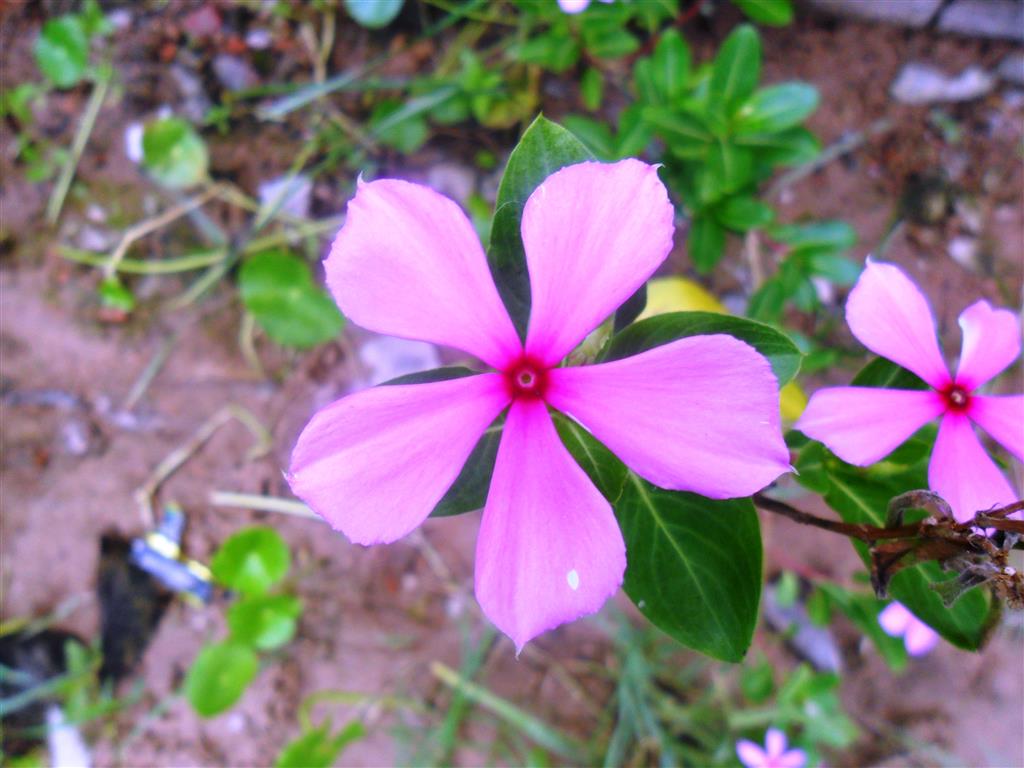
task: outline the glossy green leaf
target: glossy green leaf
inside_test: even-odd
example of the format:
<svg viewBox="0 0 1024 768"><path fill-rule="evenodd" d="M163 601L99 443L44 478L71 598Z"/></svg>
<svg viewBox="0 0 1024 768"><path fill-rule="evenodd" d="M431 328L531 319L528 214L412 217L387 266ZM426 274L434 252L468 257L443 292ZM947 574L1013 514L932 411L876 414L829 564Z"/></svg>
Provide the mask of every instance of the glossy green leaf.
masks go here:
<svg viewBox="0 0 1024 768"><path fill-rule="evenodd" d="M733 0L734 4L738 6L752 21L771 26L785 26L792 22L794 14L792 0Z"/></svg>
<svg viewBox="0 0 1024 768"><path fill-rule="evenodd" d="M768 325L746 318L710 312L672 312L658 315L639 321L614 336L602 356L602 361L622 359L681 338L700 335L727 334L747 343L767 358L781 387L789 382L799 370L801 354L795 344L783 333Z"/></svg>
<svg viewBox="0 0 1024 768"><path fill-rule="evenodd" d="M477 443L453 484L431 512L432 517L452 516L482 509L485 505L502 432L503 419L499 418L497 422L489 427Z"/></svg>
<svg viewBox="0 0 1024 768"><path fill-rule="evenodd" d="M618 333L635 321L646 308L647 300L647 286L645 282L638 290L619 306L614 315L613 324L613 333Z"/></svg>
<svg viewBox="0 0 1024 768"><path fill-rule="evenodd" d="M336 734L332 733L331 725L329 721L311 729L285 745L275 761L274 768L330 768L335 764L343 749L348 745L364 737L366 733L365 728L360 721L351 721Z"/></svg>
<svg viewBox="0 0 1024 768"><path fill-rule="evenodd" d="M204 142L187 121L176 117L168 117L151 122L145 126L142 140L143 152L142 165L157 182L169 188L186 188L196 185L208 177L208 152Z"/></svg>
<svg viewBox="0 0 1024 768"><path fill-rule="evenodd" d="M345 8L349 13L361 26L372 29L379 29L387 26L397 17L403 6L404 0L344 0Z"/></svg>
<svg viewBox="0 0 1024 768"><path fill-rule="evenodd" d="M687 88L691 63L691 55L689 47L677 30L669 27L661 36L651 57L653 84L661 100L672 105L683 96Z"/></svg>
<svg viewBox="0 0 1024 768"><path fill-rule="evenodd" d="M815 136L804 127L794 127L778 133L741 135L734 136L737 144L755 149L756 161L772 167L801 165L817 158L821 151L821 145Z"/></svg>
<svg viewBox="0 0 1024 768"><path fill-rule="evenodd" d="M775 133L799 125L818 108L819 96L817 89L809 84L800 82L791 82L771 86L758 90L741 105L735 116L734 127L737 134L750 134Z"/></svg>
<svg viewBox="0 0 1024 768"><path fill-rule="evenodd" d="M851 382L851 386L922 390L929 389L928 384L915 374L884 358L877 357L861 369L854 377Z"/></svg>
<svg viewBox="0 0 1024 768"><path fill-rule="evenodd" d="M726 231L710 214L704 213L695 216L691 221L687 242L688 253L698 272L705 274L711 271L717 264L723 255Z"/></svg>
<svg viewBox="0 0 1024 768"><path fill-rule="evenodd" d="M309 266L305 261L287 252L274 250L254 255L243 263L238 278L240 296L246 308L271 339L282 345L306 348L334 338L342 329L344 320L331 297L314 283Z"/></svg>
<svg viewBox="0 0 1024 768"><path fill-rule="evenodd" d="M84 76L88 63L89 45L88 36L80 18L75 15L65 15L50 20L45 23L35 43L34 52L36 63L43 75L57 87L66 88L76 85Z"/></svg>
<svg viewBox="0 0 1024 768"><path fill-rule="evenodd" d="M623 463L601 443L579 424L563 414L556 412L552 416L558 434L574 459L578 463L605 498L613 501L618 498L630 473Z"/></svg>
<svg viewBox="0 0 1024 768"><path fill-rule="evenodd" d="M614 508L626 543L628 563L623 588L645 617L680 643L723 661L738 662L746 655L757 622L762 579L762 545L757 514L750 500L713 501L693 494L660 490L631 473Z"/></svg>
<svg viewBox="0 0 1024 768"><path fill-rule="evenodd" d="M726 199L714 209L714 215L720 224L729 229L741 232L763 228L773 221L775 214L773 209L765 203L750 195L737 195Z"/></svg>
<svg viewBox="0 0 1024 768"><path fill-rule="evenodd" d="M259 665L255 652L247 646L227 642L203 647L187 673L184 683L184 694L196 712L203 717L211 717L230 709L238 700L257 674Z"/></svg>
<svg viewBox="0 0 1024 768"><path fill-rule="evenodd" d="M226 617L233 641L265 651L276 649L289 643L295 635L298 618L302 611L302 602L292 595L258 595L253 597L246 597L234 603L228 608Z"/></svg>
<svg viewBox="0 0 1024 768"><path fill-rule="evenodd" d="M525 132L511 154L497 194L496 207L488 253L488 261L499 292L521 337L525 338L530 306L530 287L520 230L522 211L526 201L535 188L548 176L563 167L592 159L591 153L571 132L539 115Z"/></svg>
<svg viewBox="0 0 1024 768"><path fill-rule="evenodd" d="M290 567L291 557L286 543L274 529L263 526L253 526L237 532L224 542L211 561L211 568L214 579L226 587L248 596L263 594L271 587L285 577Z"/></svg>
<svg viewBox="0 0 1024 768"><path fill-rule="evenodd" d="M771 237L790 246L790 252L809 251L844 251L854 246L857 239L856 233L852 226L842 220L827 220L801 224L785 224L772 227L768 233Z"/></svg>
<svg viewBox="0 0 1024 768"><path fill-rule="evenodd" d="M711 108L721 114L731 115L741 103L752 94L760 77L761 63L761 44L756 28L746 24L736 28L724 41L713 63L708 93L708 102Z"/></svg>

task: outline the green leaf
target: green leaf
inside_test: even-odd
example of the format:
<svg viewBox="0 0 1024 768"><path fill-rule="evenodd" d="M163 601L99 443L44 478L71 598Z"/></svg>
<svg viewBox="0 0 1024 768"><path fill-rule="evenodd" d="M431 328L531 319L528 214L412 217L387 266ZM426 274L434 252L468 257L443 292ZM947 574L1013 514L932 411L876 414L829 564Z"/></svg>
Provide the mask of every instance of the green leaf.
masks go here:
<svg viewBox="0 0 1024 768"><path fill-rule="evenodd" d="M640 321L628 327L613 337L602 357L602 362L625 358L681 338L700 335L727 334L747 343L767 358L778 381L780 387L789 382L799 370L801 354L795 344L785 335L771 326L756 321L734 316L708 312L675 312L657 315Z"/></svg>
<svg viewBox="0 0 1024 768"><path fill-rule="evenodd" d="M640 41L619 23L588 23L583 26L582 32L583 46L592 57L609 59L617 58L631 54L640 47Z"/></svg>
<svg viewBox="0 0 1024 768"><path fill-rule="evenodd" d="M87 68L89 49L88 36L80 18L75 15L65 15L48 21L44 24L34 47L34 53L37 65L44 76L59 88L69 88L81 81Z"/></svg>
<svg viewBox="0 0 1024 768"><path fill-rule="evenodd" d="M613 322L613 333L618 333L636 320L642 313L646 307L647 301L647 286L645 282L640 288L618 307L614 315Z"/></svg>
<svg viewBox="0 0 1024 768"><path fill-rule="evenodd" d="M752 666L745 666L740 679L740 686L745 698L752 703L757 704L765 702L771 695L774 690L774 666L766 660Z"/></svg>
<svg viewBox="0 0 1024 768"><path fill-rule="evenodd" d="M768 234L773 238L790 246L790 252L809 251L844 251L854 246L857 239L856 233L852 226L842 220L828 220L802 224L792 224L778 225L769 229Z"/></svg>
<svg viewBox="0 0 1024 768"><path fill-rule="evenodd" d="M586 109L594 111L600 108L603 99L604 85L604 77L600 71L589 66L584 72L580 81L580 88L581 98Z"/></svg>
<svg viewBox="0 0 1024 768"><path fill-rule="evenodd" d="M304 733L287 744L279 754L274 764L275 768L331 768L336 762L342 751L347 745L364 737L366 732L361 722L353 720L336 734L332 734L329 721Z"/></svg>
<svg viewBox="0 0 1024 768"><path fill-rule="evenodd" d="M731 115L741 103L751 95L760 77L761 61L761 44L756 28L745 24L736 28L724 41L713 63L708 94L708 102L711 108L720 114Z"/></svg>
<svg viewBox="0 0 1024 768"><path fill-rule="evenodd" d="M734 4L738 6L749 18L755 22L771 26L785 26L792 22L794 14L792 0L733 0Z"/></svg>
<svg viewBox="0 0 1024 768"><path fill-rule="evenodd" d="M184 682L184 694L196 712L203 717L211 717L230 709L239 699L258 672L258 658L253 650L245 646L229 642L204 646L189 669Z"/></svg>
<svg viewBox="0 0 1024 768"><path fill-rule="evenodd" d="M628 563L623 588L645 617L680 643L723 661L740 662L749 647L757 620L762 580L762 550L758 518L750 499L714 501L689 493L667 491L656 488L631 473L614 508L626 543Z"/></svg>
<svg viewBox="0 0 1024 768"><path fill-rule="evenodd" d="M528 39L512 48L512 55L524 63L539 65L545 69L555 73L562 73L575 65L581 56L581 48L579 43L574 37L568 37L564 31L553 28L547 32Z"/></svg>
<svg viewBox="0 0 1024 768"><path fill-rule="evenodd" d="M456 515L482 509L485 505L503 426L502 419L500 418L487 429L474 448L453 484L431 512L431 517L440 517Z"/></svg>
<svg viewBox="0 0 1024 768"><path fill-rule="evenodd" d="M422 113L402 115L405 106L402 101L389 99L378 103L371 113L368 124L371 131L382 144L393 148L404 154L411 154L421 147L429 137L429 128Z"/></svg>
<svg viewBox="0 0 1024 768"><path fill-rule="evenodd" d="M282 345L303 348L311 347L335 337L342 329L344 320L331 297L314 284L308 263L290 253L274 250L255 255L243 262L238 279L240 295L246 308L271 339Z"/></svg>
<svg viewBox="0 0 1024 768"><path fill-rule="evenodd" d="M755 319L767 322L776 321L783 311L788 294L786 287L779 278L773 277L765 281L758 290L751 295L747 308L747 315Z"/></svg>
<svg viewBox="0 0 1024 768"><path fill-rule="evenodd" d="M691 222L687 240L687 247L688 253L698 271L703 274L710 272L717 264L723 254L725 242L725 229L711 216L707 214L694 215Z"/></svg>
<svg viewBox="0 0 1024 768"><path fill-rule="evenodd" d="M854 285L862 271L862 265L845 256L833 253L814 253L809 255L808 264L810 271L816 275L824 277L838 285L845 286Z"/></svg>
<svg viewBox="0 0 1024 768"><path fill-rule="evenodd" d="M145 127L143 135L143 166L157 182L170 188L186 188L196 185L207 178L208 168L208 155L206 145L188 122L178 117L168 117L151 122Z"/></svg>
<svg viewBox="0 0 1024 768"><path fill-rule="evenodd" d="M265 651L273 650L289 643L295 635L298 618L302 611L302 605L299 599L290 595L259 595L245 598L234 603L228 608L226 616L232 640Z"/></svg>
<svg viewBox="0 0 1024 768"><path fill-rule="evenodd" d="M664 107L653 106L644 108L642 114L644 119L665 142L669 152L684 157L699 157L707 153L710 148L713 137L710 131L700 118L692 114Z"/></svg>
<svg viewBox="0 0 1024 768"><path fill-rule="evenodd" d="M97 0L86 0L81 11L80 16L84 31L88 37L101 36L105 36L111 34L114 30L114 26L104 14Z"/></svg>
<svg viewBox="0 0 1024 768"><path fill-rule="evenodd" d="M478 375L477 372L463 366L447 366L403 375L381 383L380 386L427 383L462 378L467 376Z"/></svg>
<svg viewBox="0 0 1024 768"><path fill-rule="evenodd" d="M795 127L778 133L764 134L736 135L735 140L737 144L756 149L756 157L758 161L772 167L801 165L817 158L821 151L821 145L815 136L804 127Z"/></svg>
<svg viewBox="0 0 1024 768"><path fill-rule="evenodd" d="M690 49L677 30L671 27L662 34L651 58L653 84L660 99L669 104L677 102L684 94L688 84L691 61Z"/></svg>
<svg viewBox="0 0 1024 768"><path fill-rule="evenodd" d="M555 412L552 418L563 443L603 496L610 500L618 498L626 481L629 472L623 463L601 443L580 425L563 414Z"/></svg>
<svg viewBox="0 0 1024 768"><path fill-rule="evenodd" d="M608 125L603 121L575 115L567 115L563 120L565 127L578 137L595 156L606 161L615 159L616 151L615 140Z"/></svg>
<svg viewBox="0 0 1024 768"><path fill-rule="evenodd" d="M401 11L404 0L344 0L345 7L349 13L361 26L372 29L377 29L385 27L393 21Z"/></svg>
<svg viewBox="0 0 1024 768"><path fill-rule="evenodd" d="M135 308L136 302L134 295L115 275L102 281L99 287L99 295L103 306L126 312L130 312Z"/></svg>
<svg viewBox="0 0 1024 768"><path fill-rule="evenodd" d="M581 142L566 129L548 120L541 115L534 120L511 153L497 194L495 215L492 226L488 260L498 290L521 337L525 339L530 303L530 288L520 230L522 211L528 197L543 180L562 167L593 159L591 154Z"/></svg>
<svg viewBox="0 0 1024 768"><path fill-rule="evenodd" d="M828 597L867 638L871 640L890 668L896 671L902 671L907 665L908 655L902 638L890 636L884 631L879 622L879 613L886 607L886 602L877 599L872 595L860 595L854 594L835 584L820 582L816 588Z"/></svg>
<svg viewBox="0 0 1024 768"><path fill-rule="evenodd" d="M248 596L261 595L286 576L290 566L290 553L285 542L274 529L263 526L254 526L239 531L224 542L211 561L212 574L216 581L228 588Z"/></svg>
<svg viewBox="0 0 1024 768"><path fill-rule="evenodd" d="M755 134L779 132L800 124L818 108L819 96L817 89L806 83L792 82L767 87L759 90L743 103L735 116L734 129L737 134Z"/></svg>
<svg viewBox="0 0 1024 768"><path fill-rule="evenodd" d="M652 140L652 130L643 117L643 107L639 104L633 104L623 110L619 116L618 133L616 139L617 145L614 157L618 159L642 155Z"/></svg>
<svg viewBox="0 0 1024 768"><path fill-rule="evenodd" d="M719 141L712 145L709 152L707 170L710 177L714 179L715 185L718 191L716 198L724 194L736 192L749 183L753 177L753 153L748 148L739 146L725 141Z"/></svg>
<svg viewBox="0 0 1024 768"><path fill-rule="evenodd" d="M737 195L727 199L714 208L714 214L719 223L725 227L734 231L745 232L749 230L763 228L773 221L775 215L772 207L749 195Z"/></svg>
<svg viewBox="0 0 1024 768"><path fill-rule="evenodd" d="M899 389L925 390L929 388L928 384L915 374L884 358L878 357L871 361L855 375L851 382L851 386Z"/></svg>

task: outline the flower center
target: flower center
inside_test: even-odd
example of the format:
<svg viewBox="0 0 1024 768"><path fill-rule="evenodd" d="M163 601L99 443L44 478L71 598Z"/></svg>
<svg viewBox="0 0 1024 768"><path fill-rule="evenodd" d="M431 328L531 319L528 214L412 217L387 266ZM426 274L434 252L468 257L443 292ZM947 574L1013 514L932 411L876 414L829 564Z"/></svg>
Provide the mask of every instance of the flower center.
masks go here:
<svg viewBox="0 0 1024 768"><path fill-rule="evenodd" d="M547 381L547 369L534 361L527 358L523 358L508 368L505 372L506 379L513 398L542 398L546 389Z"/></svg>
<svg viewBox="0 0 1024 768"><path fill-rule="evenodd" d="M966 411L970 402L970 393L963 387L957 384L953 384L946 388L942 393L947 405L948 410L958 412L962 412Z"/></svg>

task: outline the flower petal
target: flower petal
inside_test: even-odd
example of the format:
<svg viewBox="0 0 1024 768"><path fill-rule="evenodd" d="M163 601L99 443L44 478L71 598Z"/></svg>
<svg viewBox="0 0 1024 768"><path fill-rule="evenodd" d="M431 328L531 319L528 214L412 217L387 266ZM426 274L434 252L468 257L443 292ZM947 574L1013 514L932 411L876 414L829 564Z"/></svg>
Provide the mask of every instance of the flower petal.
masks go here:
<svg viewBox="0 0 1024 768"><path fill-rule="evenodd" d="M781 756L786 749L787 741L785 733L779 729L775 728L769 728L766 733L765 740L765 750L769 758L777 758Z"/></svg>
<svg viewBox="0 0 1024 768"><path fill-rule="evenodd" d="M777 768L804 768L807 762L807 756L805 751L800 749L793 749L786 752L778 758L776 762Z"/></svg>
<svg viewBox="0 0 1024 768"><path fill-rule="evenodd" d="M938 633L926 624L914 616L904 637L904 644L907 651L911 656L921 656L927 654L938 644L940 637Z"/></svg>
<svg viewBox="0 0 1024 768"><path fill-rule="evenodd" d="M558 0L558 5L563 12L567 14L576 14L585 10L590 5L590 0Z"/></svg>
<svg viewBox="0 0 1024 768"><path fill-rule="evenodd" d="M488 618L515 643L518 653L532 637L563 623L597 611L621 584L626 564L624 540L610 506L561 443L543 401L519 399L509 410L498 452L476 548L475 582L477 599Z"/></svg>
<svg viewBox="0 0 1024 768"><path fill-rule="evenodd" d="M746 768L767 768L768 764L768 758L765 752L760 746L753 742L745 739L742 739L736 742L736 750L738 758Z"/></svg>
<svg viewBox="0 0 1024 768"><path fill-rule="evenodd" d="M388 179L359 184L356 196L348 204L346 221L335 240L325 264L328 285L343 313L357 325L380 333L456 347L499 368L521 353L521 344L491 277L482 247L467 217L454 202L426 187L399 180Z"/></svg>
<svg viewBox="0 0 1024 768"><path fill-rule="evenodd" d="M986 383L1008 367L1019 357L1021 349L1021 330L1019 320L1013 312L1003 309L994 309L986 300L979 300L964 310L958 320L963 336L961 355L956 376L956 382L970 391Z"/></svg>
<svg viewBox="0 0 1024 768"><path fill-rule="evenodd" d="M950 376L938 347L934 319L926 299L906 274L898 266L868 260L864 270L850 294L846 307L846 318L851 331L864 346L876 353L912 371L933 387L941 389L949 382Z"/></svg>
<svg viewBox="0 0 1024 768"><path fill-rule="evenodd" d="M959 413L947 413L942 419L929 466L929 486L949 503L957 520L963 522L970 520L977 512L1012 503L1017 497L1006 478L985 451L974 431L969 418Z"/></svg>
<svg viewBox="0 0 1024 768"><path fill-rule="evenodd" d="M531 284L531 311L526 348L528 353L549 366L558 362L637 290L666 258L672 247L674 211L655 167L630 158L613 164L586 162L564 168L551 175L533 191L525 205L521 229Z"/></svg>
<svg viewBox="0 0 1024 768"><path fill-rule="evenodd" d="M1024 395L986 396L973 395L971 399L968 414L970 418L1019 460L1024 462Z"/></svg>
<svg viewBox="0 0 1024 768"><path fill-rule="evenodd" d="M910 611L903 605L897 602L893 602L886 606L880 613L878 617L879 624L888 635L895 637L899 637L904 635L914 618Z"/></svg>
<svg viewBox="0 0 1024 768"><path fill-rule="evenodd" d="M340 399L316 413L301 434L293 451L288 481L294 493L352 542L365 545L395 541L417 527L429 514L455 480L480 437L509 401L504 379L496 374L486 374L430 383L382 386L364 390Z"/></svg>
<svg viewBox="0 0 1024 768"><path fill-rule="evenodd" d="M778 384L766 359L745 343L725 334L683 338L624 359L596 365L552 369L549 373L547 402L577 419L635 472L661 488L692 491L714 498L744 497L764 487L789 468L789 453L780 433Z"/></svg>
<svg viewBox="0 0 1024 768"><path fill-rule="evenodd" d="M837 387L821 389L814 393L795 427L809 437L823 443L842 460L854 465L865 466L882 459L924 425L941 414L945 407L941 396L930 390L902 390L861 387Z"/></svg>

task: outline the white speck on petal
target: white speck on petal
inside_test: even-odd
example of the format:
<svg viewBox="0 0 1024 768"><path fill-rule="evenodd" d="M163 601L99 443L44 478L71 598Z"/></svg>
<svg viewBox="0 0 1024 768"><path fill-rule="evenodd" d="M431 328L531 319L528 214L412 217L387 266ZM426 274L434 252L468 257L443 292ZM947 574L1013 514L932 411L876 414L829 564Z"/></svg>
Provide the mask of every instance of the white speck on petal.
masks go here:
<svg viewBox="0 0 1024 768"><path fill-rule="evenodd" d="M574 568L567 573L567 581L570 587L574 591L578 589L580 581L579 574Z"/></svg>

